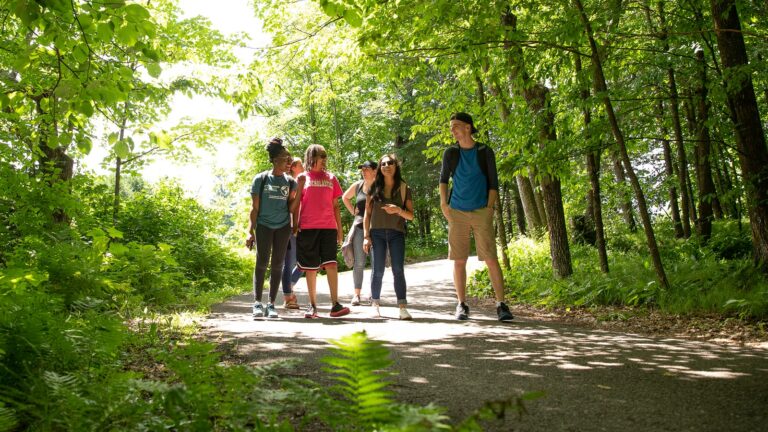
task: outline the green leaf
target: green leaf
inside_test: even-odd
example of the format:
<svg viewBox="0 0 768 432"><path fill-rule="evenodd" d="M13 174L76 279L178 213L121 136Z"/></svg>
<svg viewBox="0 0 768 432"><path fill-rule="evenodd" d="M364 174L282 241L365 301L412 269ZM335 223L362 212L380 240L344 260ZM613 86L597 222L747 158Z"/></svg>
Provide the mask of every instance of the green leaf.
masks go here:
<svg viewBox="0 0 768 432"><path fill-rule="evenodd" d="M343 16L346 22L353 27L357 28L362 25L362 18L358 12L352 9L346 9Z"/></svg>
<svg viewBox="0 0 768 432"><path fill-rule="evenodd" d="M82 137L76 140L76 144L80 152L84 154L89 154L92 149L92 142L90 138L86 137Z"/></svg>
<svg viewBox="0 0 768 432"><path fill-rule="evenodd" d="M150 16L149 12L143 7L138 4L132 3L125 7L126 16L134 21L139 21L148 19Z"/></svg>
<svg viewBox="0 0 768 432"><path fill-rule="evenodd" d="M123 159L127 158L131 154L130 149L126 140L120 140L115 143L114 150L116 156Z"/></svg>
<svg viewBox="0 0 768 432"><path fill-rule="evenodd" d="M108 227L107 230L108 235L112 238L123 238L123 232L113 227Z"/></svg>
<svg viewBox="0 0 768 432"><path fill-rule="evenodd" d="M115 256L118 257L124 256L129 250L130 249L126 246L122 244L118 243L111 243L109 249L110 253Z"/></svg>
<svg viewBox="0 0 768 432"><path fill-rule="evenodd" d="M146 64L145 64L147 71L151 77L155 78L159 77L162 71L161 66L157 63L148 63Z"/></svg>
<svg viewBox="0 0 768 432"><path fill-rule="evenodd" d="M127 46L132 46L136 44L138 40L138 34L135 30L135 27L131 25L126 25L117 30L116 34L118 41Z"/></svg>

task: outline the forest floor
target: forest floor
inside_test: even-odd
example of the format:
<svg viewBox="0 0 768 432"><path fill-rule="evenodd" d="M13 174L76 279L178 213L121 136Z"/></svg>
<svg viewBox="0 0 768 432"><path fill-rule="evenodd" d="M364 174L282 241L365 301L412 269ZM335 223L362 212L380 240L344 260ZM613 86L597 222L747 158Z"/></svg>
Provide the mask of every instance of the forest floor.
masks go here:
<svg viewBox="0 0 768 432"><path fill-rule="evenodd" d="M518 315L541 321L555 322L582 327L623 332L630 332L653 337L672 337L711 342L728 345L742 345L768 348L768 322L760 321L749 321L733 318L724 318L718 315L671 315L655 310L640 308L614 307L599 307L578 309L546 308L519 304L514 306ZM494 300L484 299L474 299L473 303L487 306L492 304Z"/></svg>
<svg viewBox="0 0 768 432"><path fill-rule="evenodd" d="M528 414L520 417L512 413L483 425L487 431L570 431L635 430L674 431L760 431L768 421L768 342L762 326L704 317L695 318L663 317L656 313L622 309L551 311L511 304L516 319L510 323L498 322L492 301L472 300L470 321L458 321L452 316L455 305L451 262L444 260L406 265L409 305L414 321L398 321L390 273L385 275L380 317L371 306L352 307L352 313L342 318L328 318L329 303L326 280L318 280L321 319L303 319L303 312L279 309L279 320L253 320L250 313L253 294L243 294L216 306L203 324L203 337L218 343L231 362L261 365L288 359L301 359L301 364L285 374L328 384L329 375L321 373L321 358L328 355L329 341L363 329L371 339L382 341L391 352L392 388L401 402L423 406L432 403L445 408L453 423L466 418L488 403L511 400L528 393L543 392L543 397L525 402ZM352 293L351 273L340 274L340 297L347 304ZM306 304L306 289L301 281L297 289L300 303ZM470 259L470 267L479 268L480 263Z"/></svg>

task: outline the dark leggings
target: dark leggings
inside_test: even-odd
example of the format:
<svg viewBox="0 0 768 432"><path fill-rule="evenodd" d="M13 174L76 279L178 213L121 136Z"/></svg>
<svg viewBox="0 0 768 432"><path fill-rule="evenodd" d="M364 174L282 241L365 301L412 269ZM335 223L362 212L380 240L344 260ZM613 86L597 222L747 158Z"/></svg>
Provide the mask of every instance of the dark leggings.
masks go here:
<svg viewBox="0 0 768 432"><path fill-rule="evenodd" d="M256 263L253 276L254 300L261 303L263 292L263 288L267 266L271 255L269 301L274 304L280 284L283 268L283 264L291 232L290 224L278 229L272 229L262 225L257 225L256 232Z"/></svg>

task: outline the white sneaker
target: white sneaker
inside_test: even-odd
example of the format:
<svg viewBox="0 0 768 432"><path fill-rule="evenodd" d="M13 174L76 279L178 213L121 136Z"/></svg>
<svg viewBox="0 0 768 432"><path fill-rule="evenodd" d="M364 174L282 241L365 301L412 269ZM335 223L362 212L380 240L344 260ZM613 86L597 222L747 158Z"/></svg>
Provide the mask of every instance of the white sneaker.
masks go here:
<svg viewBox="0 0 768 432"><path fill-rule="evenodd" d="M399 309L399 319L402 320L411 320L413 319L411 315L407 310L405 307Z"/></svg>
<svg viewBox="0 0 768 432"><path fill-rule="evenodd" d="M253 306L252 314L254 319L259 318L263 318L264 316L264 311L263 306L260 302L256 302Z"/></svg>
<svg viewBox="0 0 768 432"><path fill-rule="evenodd" d="M377 299L372 299L371 302L371 306L375 308L377 316L381 317L380 310L379 311L380 305L380 301Z"/></svg>
<svg viewBox="0 0 768 432"><path fill-rule="evenodd" d="M356 294L353 297L350 304L353 306L359 306L361 303L360 296Z"/></svg>

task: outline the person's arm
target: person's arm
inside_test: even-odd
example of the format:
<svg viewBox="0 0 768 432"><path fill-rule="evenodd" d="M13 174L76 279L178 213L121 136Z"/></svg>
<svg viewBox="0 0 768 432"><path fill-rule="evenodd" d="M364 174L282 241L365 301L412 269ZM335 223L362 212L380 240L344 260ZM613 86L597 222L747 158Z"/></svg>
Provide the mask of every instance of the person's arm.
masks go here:
<svg viewBox="0 0 768 432"><path fill-rule="evenodd" d="M448 183L439 183L440 203L440 207L443 214L447 221L449 219L448 188Z"/></svg>
<svg viewBox="0 0 768 432"><path fill-rule="evenodd" d="M340 210L340 205L338 199L333 200L334 216L336 221L337 231L337 245L339 246L343 244L343 229L341 221Z"/></svg>
<svg viewBox="0 0 768 432"><path fill-rule="evenodd" d="M405 203L405 208L400 211L399 215L405 219L409 221L413 220L415 215L414 215L412 195L411 189L407 188L406 198Z"/></svg>
<svg viewBox="0 0 768 432"><path fill-rule="evenodd" d="M372 200L370 196L366 196L366 202L365 211L363 221L363 229L364 237L363 248L366 254L369 253L370 247L371 246L370 231Z"/></svg>
<svg viewBox="0 0 768 432"><path fill-rule="evenodd" d="M346 190L342 197L342 201L349 212L354 216L356 216L357 209L354 205L351 200L355 197L355 193L357 189L358 182L355 182Z"/></svg>
<svg viewBox="0 0 768 432"><path fill-rule="evenodd" d="M487 207L493 208L498 198L498 190L499 186L498 177L494 151L488 146L486 148L487 153L488 189L488 200Z"/></svg>
<svg viewBox="0 0 768 432"><path fill-rule="evenodd" d="M256 194L252 194L252 206L249 215L249 220L248 235L245 244L248 249L252 249L254 245L255 241L255 228L256 228L260 202L259 196Z"/></svg>
<svg viewBox="0 0 768 432"><path fill-rule="evenodd" d="M298 176L297 181L297 191L294 199L290 206L290 210L293 216L293 230L294 236L299 230L299 220L301 204L301 200L303 195L304 186L306 181L306 177L303 173Z"/></svg>
<svg viewBox="0 0 768 432"><path fill-rule="evenodd" d="M496 201L497 201L498 197L498 191L494 189L490 189L488 192L488 197L487 206L489 209L493 209Z"/></svg>

